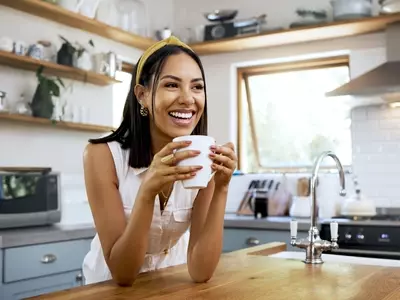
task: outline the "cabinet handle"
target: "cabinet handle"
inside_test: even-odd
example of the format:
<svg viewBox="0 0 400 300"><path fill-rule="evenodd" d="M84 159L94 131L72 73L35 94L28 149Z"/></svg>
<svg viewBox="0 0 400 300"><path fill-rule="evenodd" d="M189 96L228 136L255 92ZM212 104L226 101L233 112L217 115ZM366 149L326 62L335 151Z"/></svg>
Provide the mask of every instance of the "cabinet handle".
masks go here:
<svg viewBox="0 0 400 300"><path fill-rule="evenodd" d="M251 237L246 240L246 244L249 246L256 246L260 244L260 242L257 238Z"/></svg>
<svg viewBox="0 0 400 300"><path fill-rule="evenodd" d="M55 261L57 259L55 255L51 254L47 254L43 256L41 260L42 263L46 264L51 263Z"/></svg>
<svg viewBox="0 0 400 300"><path fill-rule="evenodd" d="M82 273L78 273L76 276L76 281L82 281L83 280L83 276Z"/></svg>

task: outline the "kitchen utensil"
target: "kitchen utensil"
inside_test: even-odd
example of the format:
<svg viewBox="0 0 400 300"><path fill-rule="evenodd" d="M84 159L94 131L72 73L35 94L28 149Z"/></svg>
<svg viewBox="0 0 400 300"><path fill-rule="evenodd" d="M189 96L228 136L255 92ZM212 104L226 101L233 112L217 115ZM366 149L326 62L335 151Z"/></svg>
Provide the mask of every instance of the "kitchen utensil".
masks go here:
<svg viewBox="0 0 400 300"><path fill-rule="evenodd" d="M259 182L258 180L252 180L249 185L247 190L237 210L236 215L253 215L254 212L253 211L250 205L250 202L252 194L252 190L258 186Z"/></svg>
<svg viewBox="0 0 400 300"><path fill-rule="evenodd" d="M294 217L298 217L309 218L311 209L310 208L310 199L312 199L308 196L293 196L292 199L292 204L289 212L290 216Z"/></svg>
<svg viewBox="0 0 400 300"><path fill-rule="evenodd" d="M116 74L116 72L120 70L121 66L121 62L117 57L116 53L109 51L111 52L105 53L100 53L93 55L93 70L98 73L102 74L115 78Z"/></svg>
<svg viewBox="0 0 400 300"><path fill-rule="evenodd" d="M304 177L300 178L299 177L297 184L297 196L304 197L306 197L310 195L310 178Z"/></svg>
<svg viewBox="0 0 400 300"><path fill-rule="evenodd" d="M253 189L253 192L250 201L251 207L254 213L254 217L257 218L264 218L268 216L269 215L268 206L270 194L271 191L275 180L271 180L266 188L267 180L264 180L261 184L260 188Z"/></svg>
<svg viewBox="0 0 400 300"><path fill-rule="evenodd" d="M346 216L376 216L376 207L373 201L364 197L361 193L361 189L358 187L358 183L357 179L354 179L355 195L344 200L341 207L341 215Z"/></svg>
<svg viewBox="0 0 400 300"><path fill-rule="evenodd" d="M332 0L331 3L333 10L333 20L341 20L359 18L367 17L372 16L372 9L373 7L372 0Z"/></svg>
<svg viewBox="0 0 400 300"><path fill-rule="evenodd" d="M385 14L388 14L400 12L400 1L398 0L380 0L379 3L381 6L381 12Z"/></svg>
<svg viewBox="0 0 400 300"><path fill-rule="evenodd" d="M182 136L174 138L172 142L191 141L191 144L187 147L183 149L177 149L176 152L179 152L187 150L191 150L200 151L200 154L195 157L187 158L177 163L178 166L202 166L202 169L197 171L195 176L188 179L182 180L182 184L185 189L201 189L206 188L215 173L211 168L212 162L209 156L210 152L210 147L215 145L215 140L213 137L202 135L191 135L189 136Z"/></svg>
<svg viewBox="0 0 400 300"><path fill-rule="evenodd" d="M221 9L223 10L216 10L210 13L205 13L204 15L208 21L213 22L224 22L232 20L237 16L238 12L238 10L227 10Z"/></svg>
<svg viewBox="0 0 400 300"><path fill-rule="evenodd" d="M3 91L0 91L0 113L2 112L6 112L7 110L6 97L7 93Z"/></svg>
<svg viewBox="0 0 400 300"><path fill-rule="evenodd" d="M3 51L8 52L12 52L14 48L14 43L12 39L6 36L2 36L1 38L0 36L0 50Z"/></svg>

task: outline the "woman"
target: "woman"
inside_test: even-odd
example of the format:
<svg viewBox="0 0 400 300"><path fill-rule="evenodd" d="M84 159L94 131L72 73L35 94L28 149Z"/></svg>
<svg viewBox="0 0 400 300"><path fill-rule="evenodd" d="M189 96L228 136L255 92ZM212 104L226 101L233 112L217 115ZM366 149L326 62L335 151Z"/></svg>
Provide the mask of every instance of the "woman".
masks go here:
<svg viewBox="0 0 400 300"><path fill-rule="evenodd" d="M86 189L97 232L83 264L83 271L87 284L112 279L120 285L132 285L138 273L180 264L187 263L189 274L195 282L205 282L210 279L218 263L222 248L224 216L228 187L237 160L232 143L210 149L210 156L214 162L212 168L217 172L206 188L201 190L185 190L180 181L195 176L199 166L185 167L175 166L180 160L198 155L192 151L180 151L174 156L174 150L189 146L186 142L172 142L173 138L190 134L207 135L207 106L204 71L199 58L189 47L174 37L153 44L140 58L133 73L131 86L124 109L122 122L119 128L110 135L90 141L84 152L84 168Z"/></svg>

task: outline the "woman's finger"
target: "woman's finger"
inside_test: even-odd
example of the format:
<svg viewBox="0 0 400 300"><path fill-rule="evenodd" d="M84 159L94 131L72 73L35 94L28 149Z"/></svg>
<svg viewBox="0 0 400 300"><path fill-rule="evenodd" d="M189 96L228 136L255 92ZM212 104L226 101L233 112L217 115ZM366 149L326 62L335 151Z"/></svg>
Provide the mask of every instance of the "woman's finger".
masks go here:
<svg viewBox="0 0 400 300"><path fill-rule="evenodd" d="M171 154L174 153L174 149L175 150L187 147L188 146L191 144L191 141L180 141L178 142L171 142L169 143L157 153L157 156L161 158L162 158Z"/></svg>
<svg viewBox="0 0 400 300"><path fill-rule="evenodd" d="M166 182L172 182L177 181L184 180L192 178L196 175L196 172L189 172L191 173L177 174L173 174L165 176L164 178Z"/></svg>
<svg viewBox="0 0 400 300"><path fill-rule="evenodd" d="M161 172L161 173L163 176L167 176L175 174L182 174L195 173L203 168L201 167L203 166L173 166L171 167L163 168Z"/></svg>
<svg viewBox="0 0 400 300"><path fill-rule="evenodd" d="M213 146L212 145L211 150L217 154L221 154L228 157L233 160L235 161L237 160L236 155L234 151L231 147L223 146Z"/></svg>
<svg viewBox="0 0 400 300"><path fill-rule="evenodd" d="M230 176L232 173L232 169L228 168L223 165L220 165L213 163L211 167L212 167L213 170L223 173L228 176Z"/></svg>
<svg viewBox="0 0 400 300"><path fill-rule="evenodd" d="M196 150L182 150L184 151L179 151L173 154L171 154L162 158L161 157L161 162L168 165L174 165L183 160L189 158L198 156L201 152Z"/></svg>
<svg viewBox="0 0 400 300"><path fill-rule="evenodd" d="M213 163L222 164L230 168L230 169L234 169L235 167L235 161L234 161L228 157L220 154L211 153L209 156L215 162Z"/></svg>

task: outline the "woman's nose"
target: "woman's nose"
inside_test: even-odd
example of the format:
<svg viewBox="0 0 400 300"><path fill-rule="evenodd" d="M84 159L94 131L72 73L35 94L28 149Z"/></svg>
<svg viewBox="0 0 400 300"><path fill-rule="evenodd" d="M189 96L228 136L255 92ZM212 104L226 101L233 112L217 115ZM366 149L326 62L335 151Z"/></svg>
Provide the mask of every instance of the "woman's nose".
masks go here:
<svg viewBox="0 0 400 300"><path fill-rule="evenodd" d="M196 101L195 100L190 90L184 89L183 89L180 96L179 101L180 104L192 104Z"/></svg>

